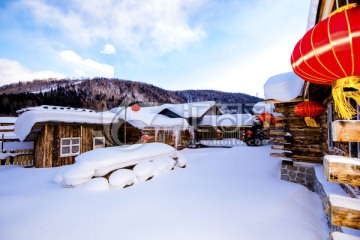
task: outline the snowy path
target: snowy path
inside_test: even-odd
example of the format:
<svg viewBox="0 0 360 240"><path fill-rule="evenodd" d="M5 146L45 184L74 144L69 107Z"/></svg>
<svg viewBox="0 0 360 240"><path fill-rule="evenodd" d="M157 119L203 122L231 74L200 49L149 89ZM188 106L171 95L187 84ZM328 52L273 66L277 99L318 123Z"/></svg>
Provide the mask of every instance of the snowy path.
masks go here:
<svg viewBox="0 0 360 240"><path fill-rule="evenodd" d="M0 239L13 240L55 240L59 239L76 240L120 239L129 240L191 240L196 239L211 240L272 239L297 240L328 239L328 232L319 197L302 186L279 180L278 175L280 163L278 159L269 157L270 147L254 147L241 146L232 148L185 149L181 152L188 160L188 168L179 169L160 175L149 181L140 183L125 189L111 189L107 191L90 192L80 188L65 188L51 182L51 178L56 169L25 169L16 167L0 166Z"/></svg>

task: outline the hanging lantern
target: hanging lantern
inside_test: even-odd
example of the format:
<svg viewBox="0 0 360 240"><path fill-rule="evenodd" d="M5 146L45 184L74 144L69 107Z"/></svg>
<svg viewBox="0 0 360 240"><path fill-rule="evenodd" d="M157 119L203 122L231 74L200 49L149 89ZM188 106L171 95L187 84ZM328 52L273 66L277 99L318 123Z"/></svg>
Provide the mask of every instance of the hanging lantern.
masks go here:
<svg viewBox="0 0 360 240"><path fill-rule="evenodd" d="M325 111L325 107L321 104L315 101L306 101L296 105L294 108L294 113L299 116L305 118L306 125L312 127L316 127L318 126L316 122L313 118L314 117L316 117L320 115Z"/></svg>
<svg viewBox="0 0 360 240"><path fill-rule="evenodd" d="M356 109L348 102L347 98L352 98L360 105L360 8L355 4L349 4L337 10L326 19L322 21L309 30L300 41L296 44L291 57L291 64L295 73L303 79L311 83L332 85L332 93L334 100L335 109L340 117L346 119L350 119L352 115L357 113Z"/></svg>
<svg viewBox="0 0 360 240"><path fill-rule="evenodd" d="M265 127L269 127L271 122L275 120L272 120L276 118L270 113L266 112L263 112L265 113L261 113L258 117L258 120L263 123L264 128Z"/></svg>
<svg viewBox="0 0 360 240"><path fill-rule="evenodd" d="M131 108L131 109L133 112L137 112L140 111L140 107L136 104L134 104Z"/></svg>
<svg viewBox="0 0 360 240"><path fill-rule="evenodd" d="M146 143L149 138L149 136L147 135L143 135L142 134L141 139L143 142L144 143Z"/></svg>

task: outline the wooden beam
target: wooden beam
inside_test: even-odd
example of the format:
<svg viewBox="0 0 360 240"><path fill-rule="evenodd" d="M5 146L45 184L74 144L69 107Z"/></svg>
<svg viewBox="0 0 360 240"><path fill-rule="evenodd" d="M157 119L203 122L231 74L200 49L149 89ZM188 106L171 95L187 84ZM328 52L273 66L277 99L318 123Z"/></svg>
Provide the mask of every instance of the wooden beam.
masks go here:
<svg viewBox="0 0 360 240"><path fill-rule="evenodd" d="M332 232L331 235L331 240L360 240L360 238L355 236L353 236L340 232Z"/></svg>
<svg viewBox="0 0 360 240"><path fill-rule="evenodd" d="M331 221L331 224L338 226L346 227L356 229L360 229L360 199L355 199L353 198L330 194L328 203L329 205L329 213Z"/></svg>
<svg viewBox="0 0 360 240"><path fill-rule="evenodd" d="M323 160L324 170L324 174L328 181L333 182L343 183L353 185L360 186L360 161L359 159L340 156L326 155Z"/></svg>
<svg viewBox="0 0 360 240"><path fill-rule="evenodd" d="M276 150L284 150L284 145L273 145L272 144L271 149Z"/></svg>
<svg viewBox="0 0 360 240"><path fill-rule="evenodd" d="M270 130L270 133L269 134L273 136L284 136L285 134L283 130Z"/></svg>
<svg viewBox="0 0 360 240"><path fill-rule="evenodd" d="M271 99L265 100L266 105L267 104L274 103L282 103L297 102L302 102L303 100L304 99L300 96L298 97L296 97L296 98L289 101L286 101L286 102L273 99Z"/></svg>
<svg viewBox="0 0 360 240"><path fill-rule="evenodd" d="M332 133L333 141L348 142L360 142L360 120L338 120L333 122L332 123Z"/></svg>

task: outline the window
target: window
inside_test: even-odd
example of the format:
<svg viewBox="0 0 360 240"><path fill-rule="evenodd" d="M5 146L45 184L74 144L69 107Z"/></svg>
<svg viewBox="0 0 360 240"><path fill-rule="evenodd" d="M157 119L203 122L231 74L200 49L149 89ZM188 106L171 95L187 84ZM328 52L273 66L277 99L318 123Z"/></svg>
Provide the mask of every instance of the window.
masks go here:
<svg viewBox="0 0 360 240"><path fill-rule="evenodd" d="M158 142L164 142L165 141L165 137L163 133L159 133L157 139Z"/></svg>
<svg viewBox="0 0 360 240"><path fill-rule="evenodd" d="M93 149L104 148L105 146L105 137L94 137L93 140Z"/></svg>
<svg viewBox="0 0 360 240"><path fill-rule="evenodd" d="M78 137L76 138L61 138L60 155L60 157L64 157L75 156L80 154L80 138Z"/></svg>

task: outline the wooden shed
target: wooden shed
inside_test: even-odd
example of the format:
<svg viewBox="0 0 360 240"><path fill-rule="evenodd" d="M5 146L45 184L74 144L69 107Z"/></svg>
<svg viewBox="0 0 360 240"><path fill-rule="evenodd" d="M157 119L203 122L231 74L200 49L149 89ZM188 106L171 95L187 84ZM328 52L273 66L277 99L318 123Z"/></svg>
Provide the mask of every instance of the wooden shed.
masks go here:
<svg viewBox="0 0 360 240"><path fill-rule="evenodd" d="M21 141L34 141L34 163L35 167L55 167L74 163L75 157L80 154L98 148L112 146L117 138L112 130L118 124L118 120L115 115L108 113L98 113L91 110L81 109L75 109L56 107L42 106L22 113L15 124L15 132Z"/></svg>

